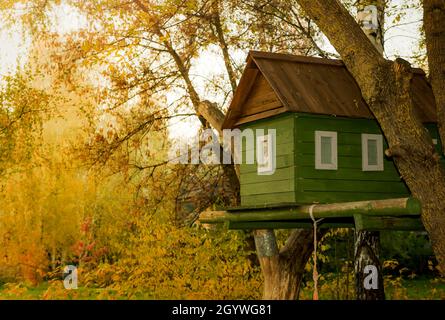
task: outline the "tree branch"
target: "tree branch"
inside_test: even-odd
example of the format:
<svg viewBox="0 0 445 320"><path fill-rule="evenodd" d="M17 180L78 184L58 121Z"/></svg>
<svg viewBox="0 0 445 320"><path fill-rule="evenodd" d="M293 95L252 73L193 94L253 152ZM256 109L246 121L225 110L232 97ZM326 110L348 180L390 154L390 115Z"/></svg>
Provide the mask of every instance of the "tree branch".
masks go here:
<svg viewBox="0 0 445 320"><path fill-rule="evenodd" d="M224 36L224 32L220 16L220 10L219 6L220 6L219 0L215 0L212 5L213 7L213 23L215 27L219 45L223 54L224 61L226 69L232 89L233 94L235 91L237 86L236 79L236 75L234 71L228 49L228 46Z"/></svg>

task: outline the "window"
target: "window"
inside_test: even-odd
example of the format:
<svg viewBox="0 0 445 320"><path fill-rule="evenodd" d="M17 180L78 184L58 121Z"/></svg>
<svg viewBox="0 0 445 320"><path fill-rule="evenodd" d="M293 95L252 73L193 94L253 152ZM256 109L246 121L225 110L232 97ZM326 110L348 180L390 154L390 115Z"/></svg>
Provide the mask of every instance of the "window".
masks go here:
<svg viewBox="0 0 445 320"><path fill-rule="evenodd" d="M382 135L370 134L362 134L362 171L384 171L383 156L383 139Z"/></svg>
<svg viewBox="0 0 445 320"><path fill-rule="evenodd" d="M321 170L337 170L337 132L325 131L315 131L315 168Z"/></svg>
<svg viewBox="0 0 445 320"><path fill-rule="evenodd" d="M275 171L275 164L276 158L275 153L276 155L275 144L275 132L270 132L266 135L257 136L257 154L256 152L257 158L257 173L260 175L272 175Z"/></svg>

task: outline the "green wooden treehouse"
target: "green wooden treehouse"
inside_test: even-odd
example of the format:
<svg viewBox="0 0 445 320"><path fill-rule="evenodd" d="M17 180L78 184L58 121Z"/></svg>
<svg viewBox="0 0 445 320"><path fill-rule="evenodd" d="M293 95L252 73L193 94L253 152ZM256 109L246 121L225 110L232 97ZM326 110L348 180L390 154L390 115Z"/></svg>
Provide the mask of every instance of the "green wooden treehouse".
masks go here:
<svg viewBox="0 0 445 320"><path fill-rule="evenodd" d="M359 87L342 62L337 60L258 52L250 52L245 69L226 116L223 129L263 129L264 133L255 136L255 150L249 150L243 142L243 159L251 152L267 150L267 161L240 164L241 206L220 211L202 213L201 222L208 223L227 221L231 229L284 228L312 227L309 211L317 218L324 218L319 227L354 227L358 229L375 230L387 229L410 230L423 229L420 219L420 203L410 197L410 193L392 161L383 154L387 144L380 128L363 99ZM441 143L438 135L434 96L423 71L416 68L413 72L412 90L416 111L432 137L438 153L441 154Z"/></svg>

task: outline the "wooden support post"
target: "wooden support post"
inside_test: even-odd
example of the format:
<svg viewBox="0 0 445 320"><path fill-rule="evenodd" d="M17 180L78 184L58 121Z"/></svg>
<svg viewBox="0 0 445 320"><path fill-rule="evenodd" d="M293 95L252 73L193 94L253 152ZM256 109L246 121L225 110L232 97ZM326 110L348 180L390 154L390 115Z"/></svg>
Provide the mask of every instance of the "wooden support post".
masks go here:
<svg viewBox="0 0 445 320"><path fill-rule="evenodd" d="M385 300L385 296L382 269L379 258L380 240L379 232L368 231L360 230L355 232L354 265L356 296L357 300ZM370 281L374 282L371 287L366 287L365 283ZM369 273L376 272L376 277Z"/></svg>
<svg viewBox="0 0 445 320"><path fill-rule="evenodd" d="M264 229L262 230L254 230L253 234L254 234L256 248L258 257L264 277L264 291L263 299L272 299L280 296L279 289L280 289L279 282L276 278L280 277L279 262L279 251L273 229Z"/></svg>
<svg viewBox="0 0 445 320"><path fill-rule="evenodd" d="M298 296L305 266L313 250L313 234L312 230L303 230L299 229L293 230L283 247L279 250L273 229L260 229L254 230L255 244L257 249L257 253L264 276L264 293L263 298L267 300L295 300Z"/></svg>

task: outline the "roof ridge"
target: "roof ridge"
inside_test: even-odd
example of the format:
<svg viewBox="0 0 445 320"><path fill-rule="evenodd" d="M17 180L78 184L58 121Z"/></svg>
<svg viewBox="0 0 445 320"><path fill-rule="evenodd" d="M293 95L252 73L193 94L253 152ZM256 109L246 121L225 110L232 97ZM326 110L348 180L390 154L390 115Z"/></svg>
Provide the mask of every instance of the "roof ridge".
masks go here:
<svg viewBox="0 0 445 320"><path fill-rule="evenodd" d="M334 66L345 67L345 65L343 61L339 59L333 59L327 58L297 55L286 53L277 53L262 51L251 50L248 55L254 59L269 59L289 61L307 63L319 64L330 65ZM425 71L421 68L413 67L412 72L416 74L426 75Z"/></svg>
<svg viewBox="0 0 445 320"><path fill-rule="evenodd" d="M289 54L290 53L276 53L251 50L253 51L249 51L249 55L254 59L268 59L281 60L298 62L309 63L320 64L324 64L343 67L345 66L342 60L336 59L332 59L317 57L306 56Z"/></svg>

